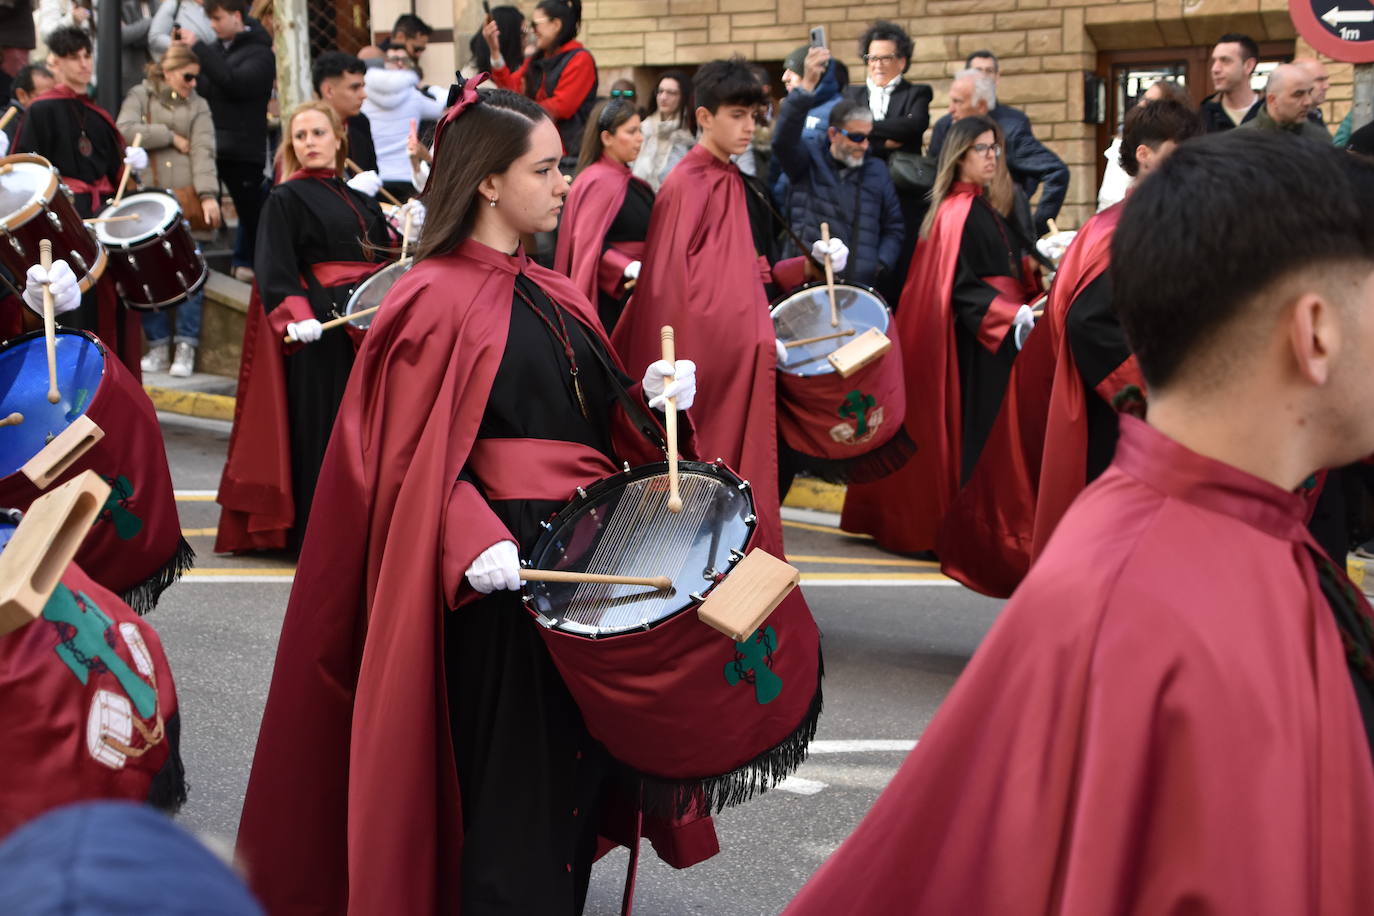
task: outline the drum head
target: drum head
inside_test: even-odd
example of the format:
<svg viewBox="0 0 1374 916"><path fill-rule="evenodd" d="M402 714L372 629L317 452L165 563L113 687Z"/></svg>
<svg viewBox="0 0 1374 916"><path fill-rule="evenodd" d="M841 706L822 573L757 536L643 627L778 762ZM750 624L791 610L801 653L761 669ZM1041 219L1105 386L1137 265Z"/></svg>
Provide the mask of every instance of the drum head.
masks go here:
<svg viewBox="0 0 1374 916"><path fill-rule="evenodd" d="M835 283L835 295L840 317L839 327L831 326L831 310L825 283L806 285L778 301L771 310L775 336L784 343L828 335L852 329L856 335L831 339L789 348L787 361L779 370L793 375L806 376L827 374L835 371L825 357L871 327L886 333L890 322L890 313L882 297L872 289L858 285Z"/></svg>
<svg viewBox="0 0 1374 916"><path fill-rule="evenodd" d="M392 264L380 270L372 275L354 291L347 304L345 314L350 315L379 306L394 285L414 264L413 258ZM372 313L349 321L354 327L368 328L376 313Z"/></svg>
<svg viewBox="0 0 1374 916"><path fill-rule="evenodd" d="M570 633L595 638L648 629L692 607L743 554L755 528L753 501L747 486L728 470L713 464L684 461L679 463L682 512L671 514L666 505L669 493L666 462L643 466L598 482L554 518L531 552L532 568L632 576L668 576L674 586L664 592L643 586L529 582L524 597L542 624Z"/></svg>
<svg viewBox="0 0 1374 916"><path fill-rule="evenodd" d="M100 244L119 247L128 246L161 235L165 229L181 218L181 211L177 200L171 195L155 191L127 195L119 204L108 207L99 214L105 221L93 224Z"/></svg>
<svg viewBox="0 0 1374 916"><path fill-rule="evenodd" d="M0 428L0 478L14 473L75 419L85 413L95 396L105 373L105 355L102 347L85 333L60 329L55 336L56 374L60 398L57 404L49 404L45 338L40 330L10 340L0 347L0 417L16 412L23 414L23 423Z"/></svg>
<svg viewBox="0 0 1374 916"><path fill-rule="evenodd" d="M17 155L0 159L0 220L8 222L12 217L39 200L52 190L54 174L47 160L31 155Z"/></svg>

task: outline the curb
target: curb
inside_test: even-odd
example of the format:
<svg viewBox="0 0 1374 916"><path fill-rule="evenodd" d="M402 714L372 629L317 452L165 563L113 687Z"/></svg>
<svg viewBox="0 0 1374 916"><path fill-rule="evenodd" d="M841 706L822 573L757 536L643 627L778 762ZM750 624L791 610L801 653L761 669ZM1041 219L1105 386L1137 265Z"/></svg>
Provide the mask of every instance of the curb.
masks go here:
<svg viewBox="0 0 1374 916"><path fill-rule="evenodd" d="M839 514L842 510L844 501L845 487L824 482L816 479L799 477L793 483L784 502L786 507L808 509Z"/></svg>
<svg viewBox="0 0 1374 916"><path fill-rule="evenodd" d="M235 397L192 391L177 390L147 385L143 388L157 410L205 419L232 421L234 417Z"/></svg>

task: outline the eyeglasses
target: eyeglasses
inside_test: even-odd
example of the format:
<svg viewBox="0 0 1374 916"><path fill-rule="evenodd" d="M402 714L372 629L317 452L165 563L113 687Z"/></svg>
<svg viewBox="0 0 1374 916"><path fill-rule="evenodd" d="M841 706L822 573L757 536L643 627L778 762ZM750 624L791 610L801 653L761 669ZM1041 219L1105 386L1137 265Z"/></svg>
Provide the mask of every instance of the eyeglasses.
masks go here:
<svg viewBox="0 0 1374 916"><path fill-rule="evenodd" d="M636 91L633 89L611 89L610 94L611 98L618 98L633 99L636 95Z"/></svg>
<svg viewBox="0 0 1374 916"><path fill-rule="evenodd" d="M864 54L863 61L867 64L874 64L872 63L885 64L892 63L898 59L897 55L892 54L878 55Z"/></svg>
<svg viewBox="0 0 1374 916"><path fill-rule="evenodd" d="M185 81L191 83L197 82L199 74L189 73L182 73L181 78Z"/></svg>
<svg viewBox="0 0 1374 916"><path fill-rule="evenodd" d="M979 155L986 155L990 153L994 158L1000 157L1002 150L998 144L977 143L970 147L971 151Z"/></svg>
<svg viewBox="0 0 1374 916"><path fill-rule="evenodd" d="M840 134L844 136L852 142L861 144L867 142L871 136L870 132L858 131L853 132L840 128L836 128Z"/></svg>

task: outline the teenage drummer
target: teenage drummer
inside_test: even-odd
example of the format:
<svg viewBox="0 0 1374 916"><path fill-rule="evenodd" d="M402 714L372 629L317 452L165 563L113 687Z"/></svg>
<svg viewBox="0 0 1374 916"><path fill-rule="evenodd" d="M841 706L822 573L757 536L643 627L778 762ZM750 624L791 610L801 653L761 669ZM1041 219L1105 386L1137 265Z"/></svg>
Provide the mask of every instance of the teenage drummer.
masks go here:
<svg viewBox="0 0 1374 916"><path fill-rule="evenodd" d="M397 282L364 339L338 418L287 614L239 833L239 847L254 889L269 911L528 913L569 916L580 913L606 805L606 751L590 735L518 595L520 550L532 547L544 518L582 486L618 470L620 460L653 461L663 457L616 406L621 375L591 302L566 278L527 259L520 237L554 229L568 188L557 167L563 146L553 123L537 104L507 89L478 94L470 83L439 125L426 200L431 213L415 266ZM685 361L653 364L624 398L655 406L667 395L687 407L695 396L695 367ZM656 848L681 868L717 851L710 823L696 819L690 831L656 837Z"/></svg>
<svg viewBox="0 0 1374 916"><path fill-rule="evenodd" d="M96 215L114 194L125 168L137 170L147 167L147 154L143 149L127 146L112 117L90 99L87 90L92 77L92 46L89 34L73 27L60 27L47 36L49 55L47 63L57 82L52 89L36 96L24 114L11 151L36 154L48 160L60 172L63 183L73 192L77 211L84 219ZM141 374L142 338L139 321L120 306L112 280L106 279L93 285L76 311L63 323L92 331L117 353L120 359L138 378Z"/></svg>
<svg viewBox="0 0 1374 916"><path fill-rule="evenodd" d="M356 344L346 329L324 331L321 323L343 313L354 286L386 264L400 239L374 199L348 186L340 177L347 154L346 135L334 107L318 100L300 105L289 118L280 153L285 180L274 188L265 205L258 228L255 258L256 282L248 316L238 389L240 402L218 498L223 508L215 550L222 552L300 548L324 453L354 360ZM423 205L412 205L411 234L417 237L423 218Z"/></svg>

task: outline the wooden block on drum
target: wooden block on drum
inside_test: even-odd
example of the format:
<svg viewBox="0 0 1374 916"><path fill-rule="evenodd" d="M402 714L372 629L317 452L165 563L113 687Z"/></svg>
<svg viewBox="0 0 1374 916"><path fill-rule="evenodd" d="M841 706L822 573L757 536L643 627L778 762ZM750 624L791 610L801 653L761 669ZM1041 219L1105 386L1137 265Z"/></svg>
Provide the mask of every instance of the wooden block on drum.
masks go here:
<svg viewBox="0 0 1374 916"><path fill-rule="evenodd" d="M799 582L798 569L760 549L754 549L739 562L711 592L697 612L702 621L738 642L744 641L756 630Z"/></svg>
<svg viewBox="0 0 1374 916"><path fill-rule="evenodd" d="M0 557L0 637L13 632L38 617L104 505L112 488L95 471L88 471L36 499L25 513Z"/></svg>
<svg viewBox="0 0 1374 916"><path fill-rule="evenodd" d="M77 418L65 429L21 467L21 472L40 490L46 489L104 436L103 430L85 414Z"/></svg>
<svg viewBox="0 0 1374 916"><path fill-rule="evenodd" d="M882 332L875 328L870 328L853 340L829 354L827 359L841 377L846 378L868 365L886 353L892 346L891 340Z"/></svg>

